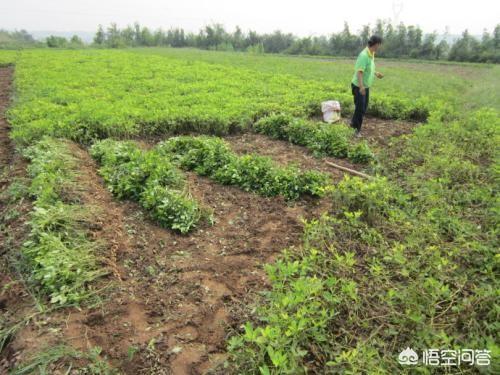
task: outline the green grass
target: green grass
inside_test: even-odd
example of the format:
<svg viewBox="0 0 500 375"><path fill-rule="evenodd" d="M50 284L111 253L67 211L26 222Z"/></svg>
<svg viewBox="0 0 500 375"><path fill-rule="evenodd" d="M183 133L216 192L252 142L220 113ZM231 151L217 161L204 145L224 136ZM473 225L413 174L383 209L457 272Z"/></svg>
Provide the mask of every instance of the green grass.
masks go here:
<svg viewBox="0 0 500 375"><path fill-rule="evenodd" d="M497 87L500 87L500 65L496 65L487 70L481 70L481 74L471 81L467 88L462 92L457 93L461 100L467 110L483 107L493 108L500 112L500 92Z"/></svg>
<svg viewBox="0 0 500 375"><path fill-rule="evenodd" d="M14 64L18 55L18 51L10 51L0 50L0 67L6 66Z"/></svg>
<svg viewBox="0 0 500 375"><path fill-rule="evenodd" d="M399 95L413 99L425 96L437 99L452 101L460 105L467 104L469 109L475 109L486 106L500 110L500 91L495 89L500 82L500 66L488 64L450 63L410 60L381 59L376 60L377 69L384 73L385 77L381 80L376 80L372 91L374 97L379 93L390 95ZM349 87L353 72L354 60L343 58L296 56L267 54L259 55L237 52L208 51L193 49L154 48L140 48L129 50L141 54L151 54L191 61L201 61L217 64L240 67L260 72L276 74L289 74L302 79L323 82L328 82Z"/></svg>

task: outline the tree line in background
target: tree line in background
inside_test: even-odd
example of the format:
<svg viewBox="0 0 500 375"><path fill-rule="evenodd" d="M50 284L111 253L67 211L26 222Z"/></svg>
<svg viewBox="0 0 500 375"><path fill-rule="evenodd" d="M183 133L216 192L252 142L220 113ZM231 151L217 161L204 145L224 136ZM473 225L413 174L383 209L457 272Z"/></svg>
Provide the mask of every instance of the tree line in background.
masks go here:
<svg viewBox="0 0 500 375"><path fill-rule="evenodd" d="M255 31L243 32L238 26L234 32L229 32L220 24L207 25L197 33L186 33L182 28L174 28L167 31L160 29L152 31L137 24L120 29L114 23L105 30L101 25L94 38L94 44L114 48L138 46L156 46L189 47L205 49L231 51L245 51L261 53L278 53L312 55L355 56L365 46L370 35L376 34L384 38L384 46L378 56L396 58L445 59L456 61L485 62L500 63L500 24L496 26L491 34L485 30L480 40L469 34L467 30L451 45L444 39L439 40L436 33L425 34L418 26L406 26L402 23L395 27L391 23L378 20L374 28L367 25L358 33L352 33L346 22L343 30L338 33L333 33L329 36L320 36L299 38L292 34L279 31L269 34L259 34Z"/></svg>
<svg viewBox="0 0 500 375"><path fill-rule="evenodd" d="M31 34L30 34L25 30L15 31L11 32L4 30L0 29L0 48L5 49L13 49L25 46L43 46L44 43L36 41Z"/></svg>
<svg viewBox="0 0 500 375"><path fill-rule="evenodd" d="M51 35L43 41L36 40L32 35L25 30L15 31L11 32L0 29L0 49L36 48L41 48L45 47L54 48L80 48L85 47L85 43L79 36L75 35L68 39L64 37Z"/></svg>
<svg viewBox="0 0 500 375"><path fill-rule="evenodd" d="M222 24L207 25L197 33L189 33L180 28L163 29L152 30L137 23L120 29L115 23L106 28L99 26L91 46L109 48L167 46L174 47L190 47L211 50L234 51L244 51L256 53L281 53L299 55L356 56L365 45L370 35L377 34L383 38L384 44L378 55L382 57L399 58L409 58L474 62L485 62L500 63L500 24L497 25L491 33L485 30L480 40L465 30L460 37L450 44L436 33L424 34L420 27L411 25L407 26L402 23L396 26L386 21L378 20L373 28L366 24L357 34L352 32L346 22L342 31L326 36L298 37L292 34L279 31L266 34L260 34L254 31L244 32L238 27L232 32L227 31ZM51 36L46 39L46 46L58 48L81 48L85 43L76 35L69 40L63 37ZM31 36L24 31L11 33L0 31L0 46L2 46L2 35L6 34L12 38L17 38L26 44L36 43Z"/></svg>
<svg viewBox="0 0 500 375"><path fill-rule="evenodd" d="M181 28L175 28L165 31L161 29L153 31L138 24L120 29L113 23L105 30L101 25L95 36L93 44L112 48L146 46L190 47L213 50L234 51L245 51L259 53L279 53L304 55L356 56L372 34L376 34L384 38L384 45L378 56L395 58L446 59L453 61L486 62L500 63L500 24L496 26L492 33L485 30L480 40L470 34L467 30L456 40L451 45L444 39L439 40L437 33L424 34L418 26L400 24L395 26L388 22L378 20L372 29L366 24L359 33L352 33L347 22L341 32L333 33L329 36L297 37L290 33L284 33L279 30L269 34L260 34L254 31L244 33L238 26L234 32L229 32L220 24L207 25L197 33L187 33Z"/></svg>

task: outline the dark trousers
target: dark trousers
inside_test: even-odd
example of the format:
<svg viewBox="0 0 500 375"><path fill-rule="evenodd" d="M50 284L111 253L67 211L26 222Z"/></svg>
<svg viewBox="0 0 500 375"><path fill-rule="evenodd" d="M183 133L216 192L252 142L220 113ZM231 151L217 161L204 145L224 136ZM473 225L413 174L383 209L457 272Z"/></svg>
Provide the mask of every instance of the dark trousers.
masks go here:
<svg viewBox="0 0 500 375"><path fill-rule="evenodd" d="M351 127L355 128L358 131L360 131L362 126L363 118L366 112L368 106L369 98L369 88L365 88L365 95L361 95L359 87L351 83L352 93L354 101L355 109L351 122Z"/></svg>

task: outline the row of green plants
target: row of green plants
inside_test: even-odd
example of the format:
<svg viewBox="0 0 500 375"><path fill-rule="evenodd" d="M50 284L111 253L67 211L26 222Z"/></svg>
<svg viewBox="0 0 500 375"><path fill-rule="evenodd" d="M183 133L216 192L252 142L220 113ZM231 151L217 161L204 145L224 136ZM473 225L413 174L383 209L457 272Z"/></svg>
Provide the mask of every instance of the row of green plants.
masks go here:
<svg viewBox="0 0 500 375"><path fill-rule="evenodd" d="M110 137L126 137L144 134L170 134L191 132L220 135L249 129L257 119L272 112L282 111L302 118L320 114L320 102L334 98L341 101L345 116L353 111L352 97L347 84L301 79L290 74L274 74L226 64L214 64L186 59L113 50L25 50L17 53L15 74L16 100L8 115L12 126L12 136L18 144L28 144L45 135L63 137L89 144L95 140ZM409 100L400 95L375 97L370 108L374 114L390 118L412 118L425 119L429 111L436 104L425 99ZM0 60L12 61L12 54L0 50Z"/></svg>
<svg viewBox="0 0 500 375"><path fill-rule="evenodd" d="M6 66L14 64L18 55L18 52L16 51L1 51L0 54L0 67Z"/></svg>
<svg viewBox="0 0 500 375"><path fill-rule="evenodd" d="M30 229L29 236L22 246L21 252L26 264L27 278L32 285L38 286L41 294L49 296L51 303L62 305L79 303L95 293L91 282L107 272L100 264L97 254L102 244L90 238L90 229L98 211L79 202L78 193L77 178L79 163L67 142L46 137L24 150L24 156L31 160L27 171L32 180L28 192L33 198L33 209L28 222Z"/></svg>
<svg viewBox="0 0 500 375"><path fill-rule="evenodd" d="M302 171L294 166L280 167L276 165L271 158L252 154L240 156L234 153L226 142L220 138L207 136L181 136L171 138L159 144L156 149L161 154L166 156L182 168L194 171L202 176L206 176L222 184L238 186L244 190L254 192L264 196L281 196L289 200L298 199L301 195L322 196L330 183L329 175L315 171Z"/></svg>
<svg viewBox="0 0 500 375"><path fill-rule="evenodd" d="M193 229L203 217L208 218L208 212L200 207L197 201L190 196L187 190L184 174L172 164L170 160L155 150L146 151L139 148L134 141L118 141L110 139L95 142L90 149L90 154L101 166L99 172L102 176L110 191L118 198L138 201L161 226L176 230L182 233L186 233Z"/></svg>
<svg viewBox="0 0 500 375"><path fill-rule="evenodd" d="M470 92L471 87L476 87L483 82L481 76L490 76L496 74L496 67L484 65L448 64L432 64L421 61L411 63L407 61L395 61L378 59L377 68L387 76L383 79L375 81L368 111L374 115L375 106L383 105L389 108L391 113L399 107L407 108L416 116L429 108L439 109L444 103L458 108L462 104L467 103L467 108L479 108L483 102ZM346 87L350 88L350 83L353 73L354 60L337 58L333 59L283 56L270 54L235 53L184 48L136 48L130 51L140 54L151 54L192 61L202 61L218 65L228 65L267 73L292 75L303 80L323 82L327 81L339 86L339 90L332 91L331 99L336 99L337 91L343 91ZM456 74L458 66L463 74ZM396 106L396 103L405 103L401 106ZM343 106L351 104L343 101ZM390 98L393 104L388 106ZM396 114L398 118L403 116Z"/></svg>
<svg viewBox="0 0 500 375"><path fill-rule="evenodd" d="M321 217L305 223L303 244L297 249L285 250L281 258L266 267L272 289L265 292L253 320L248 322L228 341L234 372L250 374L280 374L325 373L359 374L434 373L434 367L422 365L422 351L431 348L458 350L467 348L490 351L492 365L451 367L447 370L465 373L494 373L500 356L498 341L499 298L498 293L499 204L498 195L500 123L498 113L491 110L480 110L456 121L442 122L438 113L425 125L418 128L412 137L403 138L385 153L381 159L383 177L377 177L369 181L346 177L331 193L331 209ZM407 347L414 349L421 359L417 366L398 365L398 354Z"/></svg>
<svg viewBox="0 0 500 375"><path fill-rule="evenodd" d="M329 124L313 122L302 118L297 118L287 114L277 113L262 118L255 123L254 130L260 133L271 137L277 139L285 140L298 145L304 146L311 150L316 156L331 156L341 158L348 158L352 161L358 163L367 163L375 158L366 141L355 143L353 140L354 130L343 124L337 124L333 125Z"/></svg>

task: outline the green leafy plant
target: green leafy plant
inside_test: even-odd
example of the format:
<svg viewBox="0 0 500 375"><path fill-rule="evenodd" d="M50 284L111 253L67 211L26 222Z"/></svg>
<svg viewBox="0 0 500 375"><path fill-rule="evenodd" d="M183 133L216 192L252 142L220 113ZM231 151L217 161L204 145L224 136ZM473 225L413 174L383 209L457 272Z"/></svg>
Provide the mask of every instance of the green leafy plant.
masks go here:
<svg viewBox="0 0 500 375"><path fill-rule="evenodd" d="M107 137L125 137L146 134L167 134L191 132L220 135L248 129L255 119L278 110L299 117L317 115L322 101L332 97L340 100L345 114L352 113L352 97L343 83L350 79L344 71L337 82L328 82L321 78L308 79L285 69L273 71L273 66L280 67L282 63L274 61L267 71L250 66L238 66L222 61L208 63L197 59L110 50L74 50L56 51L33 50L19 52L14 59L11 53L0 51L0 61L16 61L16 100L9 114L13 128L12 135L18 144L28 144L46 135L64 137L88 144ZM369 110L376 115L392 118L412 118L425 119L430 110L437 107L436 101L408 98L399 90L395 95L376 95Z"/></svg>
<svg viewBox="0 0 500 375"><path fill-rule="evenodd" d="M184 192L185 180L183 175L166 157L155 150L143 151L132 141L117 141L108 139L95 143L90 149L90 153L101 165L100 171L110 191L117 197L136 200L146 209L150 212L152 217L161 225L185 233L194 228L200 219L205 216L196 201L191 198Z"/></svg>
<svg viewBox="0 0 500 375"><path fill-rule="evenodd" d="M348 158L352 161L356 163L367 163L375 158L373 153L366 142L365 140L364 142L360 142L355 145L348 150Z"/></svg>
<svg viewBox="0 0 500 375"><path fill-rule="evenodd" d="M187 197L181 192L172 190L160 185L151 184L142 192L140 200L143 207L150 210L152 217L158 221L162 225L178 231L182 233L186 233L196 226L202 216L202 212L197 204L194 200Z"/></svg>
<svg viewBox="0 0 500 375"><path fill-rule="evenodd" d="M314 122L281 113L271 114L258 120L254 125L254 130L261 133L277 139L287 140L291 143L307 147L317 156L331 156L341 158L348 158L353 161L359 163L366 163L373 160L374 156L366 142L360 142L356 143L352 140L354 132L353 129L341 124L334 125Z"/></svg>
<svg viewBox="0 0 500 375"><path fill-rule="evenodd" d="M228 347L234 372L255 374L316 373L404 373L405 369L397 362L398 353L408 346L422 351L427 348L484 348L491 351L491 367L459 368L474 373L490 373L500 353L496 337L498 314L498 282L495 271L498 264L498 209L498 200L495 194L497 181L492 169L498 169L498 148L494 145L499 136L500 122L493 111L481 110L453 123L444 123L438 118L418 129L414 136L400 141L405 151L397 158L388 151L380 160L388 177L376 177L369 180L347 177L335 187L331 194L332 204L329 213L305 223L303 245L298 249L285 250L279 260L265 267L272 286L257 306L253 321L247 323L229 340ZM429 368L419 363L411 370L429 374ZM476 149L473 144L483 144L484 148Z"/></svg>
<svg viewBox="0 0 500 375"><path fill-rule="evenodd" d="M291 166L284 168L277 167L270 158L251 154L242 156L238 156L231 151L229 147L222 139L215 137L201 136L197 137L183 136L181 137L173 137L157 146L157 151L161 154L166 155L183 168L193 170L202 175L207 176L223 184L236 185L247 191L253 191L265 196L273 196L280 195L290 200L299 198L302 194L308 194L314 196L321 196L328 185L328 175L314 171L303 172L296 168Z"/></svg>

